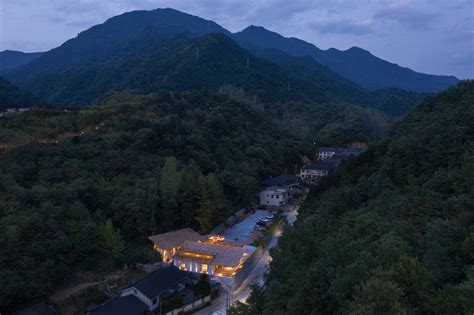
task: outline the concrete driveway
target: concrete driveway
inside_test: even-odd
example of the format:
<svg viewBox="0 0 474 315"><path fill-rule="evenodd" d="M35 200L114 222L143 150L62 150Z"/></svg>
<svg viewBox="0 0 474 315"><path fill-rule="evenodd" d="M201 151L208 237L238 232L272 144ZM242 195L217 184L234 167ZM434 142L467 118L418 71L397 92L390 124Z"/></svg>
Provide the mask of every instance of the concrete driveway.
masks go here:
<svg viewBox="0 0 474 315"><path fill-rule="evenodd" d="M242 283L240 287L233 292L231 298L231 303L238 301L245 302L250 294L251 292L249 285L253 283L264 284L264 274L268 271L271 260L269 249L277 245L278 239L281 235L282 231L278 229L273 236L271 241L264 254L252 271ZM239 233L243 233L242 236L249 232L251 233L255 224L259 218L268 214L268 211L262 210L257 210L256 212L248 217L240 223L233 226L228 229L223 233L226 238L233 239L238 238L241 242L243 240ZM223 291L218 298L212 301L210 306L196 312L195 315L209 315L226 314L226 295ZM295 222L299 207L295 206L291 211L286 212L287 220L291 225Z"/></svg>
<svg viewBox="0 0 474 315"><path fill-rule="evenodd" d="M254 238L254 227L258 220L262 217L264 217L270 213L266 210L257 210L251 214L242 221L226 229L223 234L226 239L243 242L249 244L253 242Z"/></svg>

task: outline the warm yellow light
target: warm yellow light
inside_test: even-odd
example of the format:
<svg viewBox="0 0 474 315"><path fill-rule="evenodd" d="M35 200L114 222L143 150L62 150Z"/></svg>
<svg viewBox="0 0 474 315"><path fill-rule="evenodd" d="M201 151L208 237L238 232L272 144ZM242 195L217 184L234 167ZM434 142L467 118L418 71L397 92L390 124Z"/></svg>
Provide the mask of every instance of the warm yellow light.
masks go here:
<svg viewBox="0 0 474 315"><path fill-rule="evenodd" d="M211 255L203 254L191 252L180 251L180 255L194 257L200 258L211 259L215 256Z"/></svg>

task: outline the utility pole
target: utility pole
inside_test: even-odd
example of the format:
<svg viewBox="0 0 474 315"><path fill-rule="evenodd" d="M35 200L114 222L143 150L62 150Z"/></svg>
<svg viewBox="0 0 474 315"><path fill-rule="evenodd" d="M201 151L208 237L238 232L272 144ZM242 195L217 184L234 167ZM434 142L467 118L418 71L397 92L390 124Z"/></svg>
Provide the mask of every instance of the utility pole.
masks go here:
<svg viewBox="0 0 474 315"><path fill-rule="evenodd" d="M249 67L249 58L247 55L246 66L248 69Z"/></svg>
<svg viewBox="0 0 474 315"><path fill-rule="evenodd" d="M290 91L290 83L288 80L287 85L287 90Z"/></svg>
<svg viewBox="0 0 474 315"><path fill-rule="evenodd" d="M199 62L199 47L197 47L196 50L196 61Z"/></svg>

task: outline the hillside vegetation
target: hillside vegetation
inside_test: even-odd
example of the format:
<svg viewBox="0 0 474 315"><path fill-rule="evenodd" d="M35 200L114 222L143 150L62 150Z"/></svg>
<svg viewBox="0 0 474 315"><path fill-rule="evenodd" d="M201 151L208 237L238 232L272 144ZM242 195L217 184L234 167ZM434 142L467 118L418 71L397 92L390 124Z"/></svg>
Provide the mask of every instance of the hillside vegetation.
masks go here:
<svg viewBox="0 0 474 315"><path fill-rule="evenodd" d="M101 273L126 263L148 260L147 235L187 227L206 233L239 208L252 201L258 189L258 182L265 176L293 166L298 160L298 152L305 151L307 139L313 134L322 141L333 142L354 140L366 141L374 136L370 113L360 108L335 104L331 107L314 104L287 104L267 109L255 98L232 86L223 86L219 94L206 92L166 93L139 95L126 92L113 94L96 105L79 111L68 112L44 110L30 112L0 120L0 140L10 142L22 140L25 136L60 140L57 145L31 144L0 154L0 299L1 311L7 311L42 299L59 283L80 271L102 269Z"/></svg>
<svg viewBox="0 0 474 315"><path fill-rule="evenodd" d="M318 188L314 189L302 208L295 226L287 231L272 252L271 268L264 290L255 288L249 306L239 304L232 314L309 314L329 313L350 314L471 314L474 310L474 124L474 81L459 83L459 85L425 101L407 114L392 130L385 141L369 150L365 155L346 164L339 176L330 177Z"/></svg>

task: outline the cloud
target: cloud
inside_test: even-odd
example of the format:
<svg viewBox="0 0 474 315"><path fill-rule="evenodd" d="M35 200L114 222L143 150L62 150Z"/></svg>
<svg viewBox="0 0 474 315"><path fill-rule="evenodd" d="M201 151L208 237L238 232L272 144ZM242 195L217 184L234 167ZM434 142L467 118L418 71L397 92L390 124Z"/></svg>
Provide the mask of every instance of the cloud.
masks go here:
<svg viewBox="0 0 474 315"><path fill-rule="evenodd" d="M314 22L309 25L310 28L319 32L323 34L342 34L359 35L363 35L368 34L374 32L373 26L373 22L369 20L361 21L353 21L344 19L344 20L331 21L325 22Z"/></svg>
<svg viewBox="0 0 474 315"><path fill-rule="evenodd" d="M403 26L406 26L410 28L419 30L421 29L426 30L430 30L435 26L440 14L428 12L426 7L425 10L422 10L411 6L406 2L401 2L401 3L387 7L377 11L373 16L373 19L382 22L393 21L398 23Z"/></svg>

